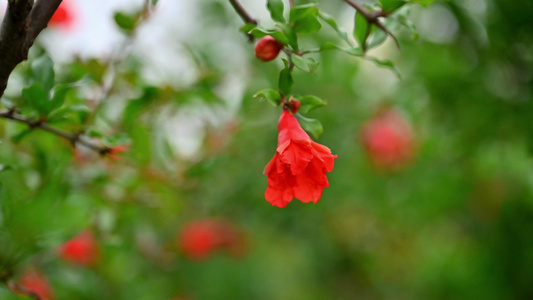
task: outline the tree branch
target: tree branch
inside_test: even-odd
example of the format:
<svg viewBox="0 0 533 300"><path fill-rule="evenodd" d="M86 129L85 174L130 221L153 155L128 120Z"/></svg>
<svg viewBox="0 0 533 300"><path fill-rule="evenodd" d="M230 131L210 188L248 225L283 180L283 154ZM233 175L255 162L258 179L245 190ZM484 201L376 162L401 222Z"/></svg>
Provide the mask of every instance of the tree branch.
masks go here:
<svg viewBox="0 0 533 300"><path fill-rule="evenodd" d="M370 12L367 10L360 4L356 2L349 0L344 0L345 2L354 8L355 8L358 13L362 13L360 14L367 20L369 24L374 24L392 38L397 47L400 48L399 42L398 41L394 35L383 25L379 19L379 17L384 17L385 15L382 10L374 13Z"/></svg>
<svg viewBox="0 0 533 300"><path fill-rule="evenodd" d="M46 28L48 23L55 12L63 0L41 0L36 3L31 11L29 16L30 22L30 30L27 39L30 44L31 45L41 31Z"/></svg>
<svg viewBox="0 0 533 300"><path fill-rule="evenodd" d="M250 23L255 25L259 25L258 24L257 20L256 20L250 16L247 12L237 0L229 0L231 4L235 10L243 20L246 23Z"/></svg>
<svg viewBox="0 0 533 300"><path fill-rule="evenodd" d="M240 4L237 0L229 0L231 4L235 10L245 23L249 23L251 24L258 25L258 21L251 17L247 12ZM254 36L248 33L245 33L248 38L249 43L254 41Z"/></svg>
<svg viewBox="0 0 533 300"><path fill-rule="evenodd" d="M27 119L23 116L16 113L14 109L11 109L7 111L0 112L0 118L3 118L22 123L27 124L31 128L38 128L51 133L58 136L70 141L73 146L80 144L102 155L108 154L112 152L112 148L104 146L99 146L92 143L82 138L80 133L73 133L65 132L51 126L40 120Z"/></svg>
<svg viewBox="0 0 533 300"><path fill-rule="evenodd" d="M7 86L9 77L14 68L21 62L27 59L29 50L39 33L44 29L62 0L41 0L34 4L34 0L10 0L0 29L0 97L2 96Z"/></svg>

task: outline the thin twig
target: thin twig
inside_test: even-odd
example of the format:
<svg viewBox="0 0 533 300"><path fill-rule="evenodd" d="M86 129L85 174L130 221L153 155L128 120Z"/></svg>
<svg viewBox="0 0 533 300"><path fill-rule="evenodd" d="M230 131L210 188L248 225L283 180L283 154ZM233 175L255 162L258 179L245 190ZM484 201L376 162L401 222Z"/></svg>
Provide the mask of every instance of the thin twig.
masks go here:
<svg viewBox="0 0 533 300"><path fill-rule="evenodd" d="M58 136L70 141L73 146L78 144L82 145L102 155L108 154L111 150L111 148L104 146L99 146L92 143L82 138L80 133L71 133L60 130L51 126L40 120L35 120L26 118L23 116L16 113L12 108L11 110L0 112L0 118L3 118L26 124L31 128L38 128L51 133Z"/></svg>
<svg viewBox="0 0 533 300"><path fill-rule="evenodd" d="M246 23L255 24L253 25L258 25L258 24L257 20L256 20L250 16L247 12L237 0L229 0L231 4L235 10L243 20Z"/></svg>
<svg viewBox="0 0 533 300"><path fill-rule="evenodd" d="M237 0L229 0L231 4L237 13L243 20L243 21L248 24L258 25L258 21L250 16L247 12ZM255 38L254 36L248 33L245 33L247 37L249 42L253 42Z"/></svg>
<svg viewBox="0 0 533 300"><path fill-rule="evenodd" d="M400 48L399 42L398 41L394 35L382 24L378 17L382 17L386 15L381 11L376 12L374 13L370 12L367 10L360 4L356 2L349 0L344 0L345 2L357 10L357 12L361 14L368 22L369 24L373 24L375 25L391 37L398 48Z"/></svg>

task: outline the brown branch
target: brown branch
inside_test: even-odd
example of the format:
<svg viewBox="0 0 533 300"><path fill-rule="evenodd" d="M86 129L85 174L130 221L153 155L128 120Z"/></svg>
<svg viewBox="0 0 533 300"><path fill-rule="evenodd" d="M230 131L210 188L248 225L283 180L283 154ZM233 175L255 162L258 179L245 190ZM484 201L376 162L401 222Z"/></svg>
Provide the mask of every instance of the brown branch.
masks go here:
<svg viewBox="0 0 533 300"><path fill-rule="evenodd" d="M235 10L243 20L246 23L250 23L255 25L259 25L258 24L257 20L256 20L250 16L247 12L237 0L229 0L231 4Z"/></svg>
<svg viewBox="0 0 533 300"><path fill-rule="evenodd" d="M0 96L2 96L7 86L9 77L14 68L21 62L27 59L29 50L39 33L44 29L62 0L41 0L34 4L34 0L10 0L0 29Z"/></svg>
<svg viewBox="0 0 533 300"><path fill-rule="evenodd" d="M250 16L247 12L237 0L229 0L234 9L237 13L242 19L245 23L249 23L254 25L258 25L258 21ZM249 42L253 42L255 38L254 37L254 36L248 33L245 33L247 37Z"/></svg>
<svg viewBox="0 0 533 300"><path fill-rule="evenodd" d="M392 38L397 47L400 48L399 42L398 41L394 35L387 29L379 19L379 17L384 17L385 15L383 11L379 11L374 13L370 12L367 10L360 4L356 2L349 0L344 0L345 2L351 6L367 20L369 24L374 24Z"/></svg>
<svg viewBox="0 0 533 300"><path fill-rule="evenodd" d="M102 155L108 154L113 151L111 148L104 146L99 146L92 143L82 138L80 133L71 133L62 131L47 124L43 121L39 120L28 119L23 116L16 113L14 109L11 109L7 111L0 112L0 118L3 118L22 123L27 124L31 129L38 128L63 138L70 141L73 146L79 144L84 146Z"/></svg>
<svg viewBox="0 0 533 300"><path fill-rule="evenodd" d="M27 37L28 42L31 42L30 46L42 30L47 27L47 25L53 15L63 0L49 0L43 1L41 0L36 3L31 11L29 16L30 22L30 28L29 33Z"/></svg>

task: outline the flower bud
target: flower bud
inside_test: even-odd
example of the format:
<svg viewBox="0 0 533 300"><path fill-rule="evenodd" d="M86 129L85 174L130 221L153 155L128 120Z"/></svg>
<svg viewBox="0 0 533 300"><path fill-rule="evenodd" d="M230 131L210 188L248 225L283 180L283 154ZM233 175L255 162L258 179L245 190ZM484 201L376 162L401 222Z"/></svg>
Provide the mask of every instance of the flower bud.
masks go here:
<svg viewBox="0 0 533 300"><path fill-rule="evenodd" d="M266 36L258 40L255 49L255 54L257 58L263 61L270 61L276 58L279 53L284 46L284 45L271 36Z"/></svg>
<svg viewBox="0 0 533 300"><path fill-rule="evenodd" d="M297 100L293 99L290 102L290 110L293 114L297 113L301 105L301 102Z"/></svg>

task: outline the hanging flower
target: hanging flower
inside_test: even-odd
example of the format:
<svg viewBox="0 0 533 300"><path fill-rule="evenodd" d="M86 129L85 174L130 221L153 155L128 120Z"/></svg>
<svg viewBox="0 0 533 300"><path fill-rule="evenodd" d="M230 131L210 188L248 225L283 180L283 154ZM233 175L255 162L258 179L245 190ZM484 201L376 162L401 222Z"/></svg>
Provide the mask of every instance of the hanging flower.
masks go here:
<svg viewBox="0 0 533 300"><path fill-rule="evenodd" d="M40 299L45 300L52 300L53 298L52 290L48 281L44 275L37 271L32 269L29 269L24 272L20 279L18 283L24 290L20 291L26 296L28 291L33 294L38 295Z"/></svg>
<svg viewBox="0 0 533 300"><path fill-rule="evenodd" d="M412 160L414 149L414 141L412 129L409 123L394 110L390 108L381 108L372 119L363 126L361 133L362 142L367 155L376 169L385 171L397 169L407 164Z"/></svg>
<svg viewBox="0 0 533 300"><path fill-rule="evenodd" d="M278 147L274 156L265 168L264 174L268 176L268 185L265 195L266 200L275 206L284 207L295 198L305 203L310 202L317 203L321 196L323 189L329 185L326 173L331 172L334 166L334 160L338 155L331 155L331 150L327 147L312 141L305 131L302 128L296 119L288 110L284 110L279 120L278 127Z"/></svg>
<svg viewBox="0 0 533 300"><path fill-rule="evenodd" d="M58 250L61 257L65 260L71 263L86 266L92 266L96 264L99 258L99 251L97 243L93 235L90 231L83 231L73 238L61 245Z"/></svg>
<svg viewBox="0 0 533 300"><path fill-rule="evenodd" d="M236 257L241 256L246 252L246 243L243 233L231 224L225 221L216 219L202 219L190 222L185 225L178 236L177 243L179 248L185 256L191 259L199 261L207 259L213 253L219 250L222 250Z"/></svg>

